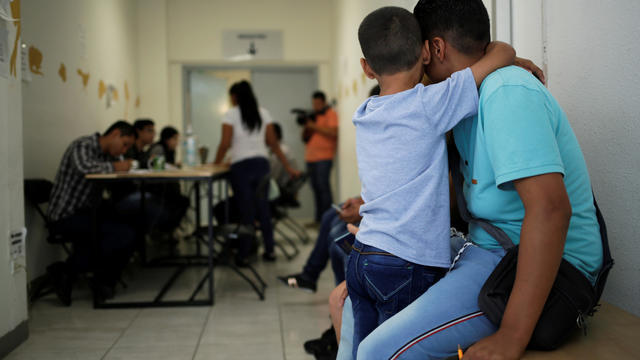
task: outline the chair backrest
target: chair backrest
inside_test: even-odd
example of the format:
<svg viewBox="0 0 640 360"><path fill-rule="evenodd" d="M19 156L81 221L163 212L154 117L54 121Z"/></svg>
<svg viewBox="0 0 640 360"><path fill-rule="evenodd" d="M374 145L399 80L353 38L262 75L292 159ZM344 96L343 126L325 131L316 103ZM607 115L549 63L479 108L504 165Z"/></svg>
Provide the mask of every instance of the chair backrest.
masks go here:
<svg viewBox="0 0 640 360"><path fill-rule="evenodd" d="M291 178L285 185L280 188L280 196L277 202L279 206L292 207L296 207L300 205L296 199L298 193L300 189L304 184L308 178L308 174L302 173L301 175L295 178Z"/></svg>
<svg viewBox="0 0 640 360"><path fill-rule="evenodd" d="M34 206L47 225L48 225L48 218L42 209L41 204L48 203L51 191L53 187L53 183L51 181L44 179L24 179L24 191L25 199Z"/></svg>

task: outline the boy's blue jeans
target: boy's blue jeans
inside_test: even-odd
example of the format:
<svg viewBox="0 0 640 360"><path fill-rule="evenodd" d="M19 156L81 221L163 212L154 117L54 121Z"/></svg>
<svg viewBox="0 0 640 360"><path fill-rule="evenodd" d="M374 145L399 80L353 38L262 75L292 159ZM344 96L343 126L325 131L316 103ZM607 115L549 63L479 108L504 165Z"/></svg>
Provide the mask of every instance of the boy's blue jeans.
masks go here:
<svg viewBox="0 0 640 360"><path fill-rule="evenodd" d="M348 292L351 299L354 319L353 354L355 360L359 343L379 325L407 306L421 295L444 275L447 269L416 264L402 259L381 249L363 244L356 240L349 256L346 275Z"/></svg>

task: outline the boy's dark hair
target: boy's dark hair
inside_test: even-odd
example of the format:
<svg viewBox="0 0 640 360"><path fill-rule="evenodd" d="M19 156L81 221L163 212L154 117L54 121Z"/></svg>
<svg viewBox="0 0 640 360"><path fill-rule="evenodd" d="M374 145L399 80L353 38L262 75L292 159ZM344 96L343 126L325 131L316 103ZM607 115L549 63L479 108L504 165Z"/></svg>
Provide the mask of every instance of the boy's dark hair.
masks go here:
<svg viewBox="0 0 640 360"><path fill-rule="evenodd" d="M123 120L118 120L113 124L104 132L103 136L109 135L112 132L116 129L120 131L120 136L134 136L135 138L135 131L133 126L127 122Z"/></svg>
<svg viewBox="0 0 640 360"><path fill-rule="evenodd" d="M435 37L441 37L448 41L459 51L465 54L476 54L482 51L490 41L490 23L487 11L481 0L419 0L414 9L414 14L420 26L423 40L429 40Z"/></svg>
<svg viewBox="0 0 640 360"><path fill-rule="evenodd" d="M152 119L146 118L140 118L142 119L138 119L134 122L133 126L135 130L143 130L145 127L150 126L154 126L154 122Z"/></svg>
<svg viewBox="0 0 640 360"><path fill-rule="evenodd" d="M273 125L274 131L276 136L279 142L280 141L282 140L282 129L279 123L274 122Z"/></svg>
<svg viewBox="0 0 640 360"><path fill-rule="evenodd" d="M423 42L420 36L420 27L414 16L408 10L398 7L383 7L368 14L360 25L358 31L358 37L363 54L372 70L379 75L393 74L410 69L419 61Z"/></svg>
<svg viewBox="0 0 640 360"><path fill-rule="evenodd" d="M375 96L380 94L381 90L380 85L376 85L370 89L369 95L370 97Z"/></svg>
<svg viewBox="0 0 640 360"><path fill-rule="evenodd" d="M315 91L312 95L312 99L320 99L325 102L326 102L326 96L324 92L317 90L319 91Z"/></svg>

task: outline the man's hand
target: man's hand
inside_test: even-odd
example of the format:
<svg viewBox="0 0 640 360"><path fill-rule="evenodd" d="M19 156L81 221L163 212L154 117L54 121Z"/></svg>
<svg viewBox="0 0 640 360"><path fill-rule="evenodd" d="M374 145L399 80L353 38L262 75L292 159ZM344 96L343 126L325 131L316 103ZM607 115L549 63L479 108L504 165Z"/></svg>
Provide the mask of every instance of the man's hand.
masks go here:
<svg viewBox="0 0 640 360"><path fill-rule="evenodd" d="M477 342L464 353L463 359L468 360L512 360L520 359L524 352L524 347L520 346L516 340L510 338L509 334L499 331L494 334L483 339Z"/></svg>
<svg viewBox="0 0 640 360"><path fill-rule="evenodd" d="M292 178L296 178L300 176L301 174L302 173L298 170L294 169L290 167L286 167L286 169L285 169L290 176Z"/></svg>
<svg viewBox="0 0 640 360"><path fill-rule="evenodd" d="M131 167L131 160L120 160L122 161L117 161L112 163L113 165L114 171L129 171L129 170Z"/></svg>
<svg viewBox="0 0 640 360"><path fill-rule="evenodd" d="M349 232L355 236L359 231L359 227L356 226L352 224L347 224L347 228Z"/></svg>
<svg viewBox="0 0 640 360"><path fill-rule="evenodd" d="M531 73L537 78L545 85L546 85L546 80L544 74L544 72L535 64L531 61L532 60L517 57L516 56L514 65L518 66L526 70Z"/></svg>
<svg viewBox="0 0 640 360"><path fill-rule="evenodd" d="M359 208L364 202L359 196L355 198L350 198L346 200L342 206L342 211L339 212L339 216L341 220L342 220L346 223L354 223L358 222L363 218L359 214Z"/></svg>

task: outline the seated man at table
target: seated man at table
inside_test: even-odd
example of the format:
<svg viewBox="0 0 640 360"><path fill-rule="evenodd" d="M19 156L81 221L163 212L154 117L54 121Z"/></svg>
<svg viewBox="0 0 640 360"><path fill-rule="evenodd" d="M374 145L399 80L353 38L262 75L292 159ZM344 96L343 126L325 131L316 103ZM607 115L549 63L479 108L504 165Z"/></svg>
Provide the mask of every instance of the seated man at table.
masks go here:
<svg viewBox="0 0 640 360"><path fill-rule="evenodd" d="M114 219L112 212L103 207L97 209L97 238L94 244L93 240L91 208L98 205L101 195L95 185L84 177L88 174L130 170L130 160L116 160L127 151L134 141L134 128L126 121L116 121L102 136L98 133L78 138L69 145L62 158L54 183L49 203L48 216L52 224L50 230L72 240L74 252L65 263L56 263L47 269L53 281L56 292L61 301L67 306L71 304L71 291L74 278L76 274L89 271L93 272L92 287L96 295L104 299L112 297L115 285L130 257L134 247L135 233L131 227Z"/></svg>
<svg viewBox="0 0 640 360"><path fill-rule="evenodd" d="M148 165L149 155L149 151L148 147L153 143L156 132L153 120L146 118L138 119L133 123L135 140L134 143L125 154L125 158L134 160L138 162L138 168L146 168Z"/></svg>

